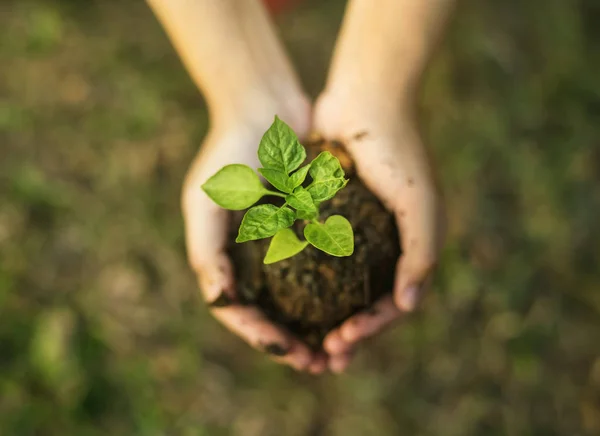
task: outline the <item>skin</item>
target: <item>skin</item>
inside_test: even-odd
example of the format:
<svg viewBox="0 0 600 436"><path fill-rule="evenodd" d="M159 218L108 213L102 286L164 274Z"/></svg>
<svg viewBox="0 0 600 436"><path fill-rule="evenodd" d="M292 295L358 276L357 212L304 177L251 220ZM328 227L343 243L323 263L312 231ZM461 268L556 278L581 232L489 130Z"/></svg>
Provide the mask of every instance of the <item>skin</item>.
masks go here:
<svg viewBox="0 0 600 436"><path fill-rule="evenodd" d="M423 293L428 278L437 261L441 247L444 223L442 205L431 162L422 138L416 113L416 99L424 71L451 13L454 0L382 0L375 2L367 0L350 0L336 47L325 91L318 99L314 115L314 129L329 139L336 139L345 144L356 164L359 176L365 184L395 215L400 230L403 254L397 264L393 294L375 303L375 310L355 315L325 338L324 347L331 357L329 367L334 372L342 372L349 363L358 342L381 331L404 313L414 310Z"/></svg>
<svg viewBox="0 0 600 436"><path fill-rule="evenodd" d="M433 171L415 116L415 99L423 72L449 17L453 0L350 0L334 55L326 87L313 109L304 93L261 2L229 0L147 0L172 41L192 77L204 95L209 109L211 127L199 153L192 163L182 190L182 207L186 229L188 257L206 301L211 304L224 293L233 304L210 308L215 317L234 333L257 349L269 352L276 361L317 375L328 368L335 373L345 371L359 341L379 332L417 305L441 247L443 217ZM224 165L237 162L258 168L256 148L264 132L272 122L275 113L302 137L314 130L327 139L343 141L355 161L361 179L395 215L402 233L403 255L398 262L393 294L377 302L375 311L356 315L326 337L324 344L325 353L315 354L286 331L270 322L257 308L237 305L232 264L224 252L228 214L213 203L199 187Z"/></svg>

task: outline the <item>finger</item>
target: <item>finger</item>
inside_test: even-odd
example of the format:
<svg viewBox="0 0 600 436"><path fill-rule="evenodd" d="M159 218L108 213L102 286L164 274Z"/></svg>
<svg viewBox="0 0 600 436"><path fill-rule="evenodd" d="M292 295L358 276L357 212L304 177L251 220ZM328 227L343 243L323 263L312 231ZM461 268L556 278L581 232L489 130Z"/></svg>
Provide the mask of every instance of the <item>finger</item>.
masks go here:
<svg viewBox="0 0 600 436"><path fill-rule="evenodd" d="M341 333L341 327L338 327L327 334L327 335L323 341L323 347L326 352L330 355L334 355L348 353L352 348L352 344L344 340Z"/></svg>
<svg viewBox="0 0 600 436"><path fill-rule="evenodd" d="M214 257L223 251L226 245L230 215L211 201L199 186L186 189L182 199L182 205L185 228L185 235L188 258L191 268L198 274L203 274L205 268L215 264Z"/></svg>
<svg viewBox="0 0 600 436"><path fill-rule="evenodd" d="M256 307L238 305L232 264L228 256L221 249L225 239L220 235L225 234L226 216L222 216L218 211L198 211L194 204L187 210L195 219L186 220L188 235L188 252L191 266L197 274L199 286L215 317L229 329L255 348L268 353L274 360L291 366L298 370L305 370L312 360L312 354L307 347L267 319Z"/></svg>
<svg viewBox="0 0 600 436"><path fill-rule="evenodd" d="M378 333L398 319L403 312L394 304L393 295L386 295L374 303L372 307L353 316L343 323L339 329L341 338L351 347L354 347L357 342Z"/></svg>
<svg viewBox="0 0 600 436"><path fill-rule="evenodd" d="M265 352L278 362L288 364L298 370L305 370L313 359L312 352L303 344L271 321L256 307L239 305L234 287L233 270L229 258L223 253L219 253L213 258L213 262L207 265L202 264L198 267L201 272L198 276L198 281L203 294L215 317L231 331L255 348Z"/></svg>
<svg viewBox="0 0 600 436"><path fill-rule="evenodd" d="M313 359L312 353L307 347L281 328L277 326L264 315L258 308L251 306L243 306L238 303L237 296L234 288L233 271L230 260L223 252L213 258L214 262L207 265L202 264L200 268L201 272L197 278L205 298L215 317L231 331L255 348L268 354L276 361L290 365L298 370L305 370Z"/></svg>
<svg viewBox="0 0 600 436"><path fill-rule="evenodd" d="M349 353L332 356L330 356L328 364L330 371L336 374L339 374L345 371L351 362L353 355L352 351Z"/></svg>
<svg viewBox="0 0 600 436"><path fill-rule="evenodd" d="M442 238L440 202L435 189L427 180L420 180L420 187L415 179L409 178L405 190L405 194L399 197L398 201L394 208L395 216L400 229L403 254L397 264L394 291L395 303L400 310L409 311L414 310L423 293L424 284L437 262Z"/></svg>
<svg viewBox="0 0 600 436"><path fill-rule="evenodd" d="M328 361L327 356L323 353L318 353L315 357L309 366L308 371L312 374L316 375L321 374L327 369L328 365Z"/></svg>
<svg viewBox="0 0 600 436"><path fill-rule="evenodd" d="M255 307L251 306L232 305L227 307L216 308L212 309L213 314L225 327L255 348L268 354L277 362L288 364L298 370L306 370L313 360L313 354L309 348L291 335L268 320L264 314Z"/></svg>
<svg viewBox="0 0 600 436"><path fill-rule="evenodd" d="M209 263L202 263L196 262L194 266L196 270L198 283L200 289L206 302L214 307L226 306L230 303L237 302L237 296L235 290L235 282L234 278L233 267L229 258L225 253L221 252L212 255Z"/></svg>
<svg viewBox="0 0 600 436"><path fill-rule="evenodd" d="M379 300L369 309L361 312L353 316L347 320L339 327L328 334L323 343L324 349L331 357L339 355L351 354L359 342L364 339L380 332L389 326L401 316L402 312L394 303L393 295L386 295Z"/></svg>

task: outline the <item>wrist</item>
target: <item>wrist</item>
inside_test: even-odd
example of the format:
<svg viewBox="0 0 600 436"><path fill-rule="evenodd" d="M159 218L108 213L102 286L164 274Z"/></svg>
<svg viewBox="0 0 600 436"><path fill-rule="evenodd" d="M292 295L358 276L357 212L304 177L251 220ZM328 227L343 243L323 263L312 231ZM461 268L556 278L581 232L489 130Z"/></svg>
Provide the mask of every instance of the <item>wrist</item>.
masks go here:
<svg viewBox="0 0 600 436"><path fill-rule="evenodd" d="M417 106L404 100L391 98L383 92L367 87L358 89L338 86L326 88L316 101L313 129L325 138L337 139L347 144L358 138L368 136L372 139L377 136L386 135L390 132L398 130L406 131L417 129L419 124ZM355 142L363 144L363 140Z"/></svg>
<svg viewBox="0 0 600 436"><path fill-rule="evenodd" d="M328 88L358 90L363 94L376 96L380 95L402 107L412 107L420 90L424 74L447 21L451 7L455 0L429 0L425 1L403 0L383 0L375 2L368 0L350 0L333 56L332 66L328 79Z"/></svg>
<svg viewBox="0 0 600 436"><path fill-rule="evenodd" d="M342 81L338 82L329 83L319 98L319 104L325 104L333 109L334 107L341 114L352 112L361 117L365 118L378 119L382 121L389 117L398 118L412 117L416 111L417 106L415 96L378 84L361 83Z"/></svg>
<svg viewBox="0 0 600 436"><path fill-rule="evenodd" d="M301 90L288 88L280 85L275 92L273 89L261 89L257 87L250 87L235 95L228 95L212 102L208 101L211 124L215 130L229 130L234 126L264 132L274 120L275 114L283 120L301 137L308 136L311 118L311 107L310 100Z"/></svg>
<svg viewBox="0 0 600 436"><path fill-rule="evenodd" d="M379 108L387 112L412 112L416 106L418 94L420 90L420 81L418 77L399 77L389 78L382 74L365 74L359 70L340 74L334 74L329 78L324 94L331 95L340 100L354 102L375 109Z"/></svg>

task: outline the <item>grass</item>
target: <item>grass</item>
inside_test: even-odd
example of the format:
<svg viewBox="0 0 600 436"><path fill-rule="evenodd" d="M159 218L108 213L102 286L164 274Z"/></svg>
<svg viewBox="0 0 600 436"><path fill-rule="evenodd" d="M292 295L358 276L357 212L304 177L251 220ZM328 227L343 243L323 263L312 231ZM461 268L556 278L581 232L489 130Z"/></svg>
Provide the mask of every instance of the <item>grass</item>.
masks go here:
<svg viewBox="0 0 600 436"><path fill-rule="evenodd" d="M0 435L263 435L591 435L600 433L600 219L600 58L598 54L600 9L593 0L463 1L454 25L432 67L422 99L427 135L438 164L449 211L449 237L434 287L421 312L365 346L348 375L311 378L272 364L220 327L204 308L186 264L178 198L183 175L206 130L207 120L202 100L144 2L5 1L0 29L0 191ZM313 1L278 19L282 33L311 94L319 93L344 4L341 0L326 2Z"/></svg>

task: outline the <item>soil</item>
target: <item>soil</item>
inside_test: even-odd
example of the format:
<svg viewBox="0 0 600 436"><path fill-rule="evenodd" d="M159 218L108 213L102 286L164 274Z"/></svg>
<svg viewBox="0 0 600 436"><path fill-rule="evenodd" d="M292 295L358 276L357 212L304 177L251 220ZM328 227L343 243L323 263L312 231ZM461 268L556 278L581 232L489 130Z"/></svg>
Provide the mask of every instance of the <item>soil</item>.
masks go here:
<svg viewBox="0 0 600 436"><path fill-rule="evenodd" d="M352 163L340 143L315 143L307 149L310 160L325 148L340 158L350 182L333 199L321 204L321 220L338 213L351 221L355 234L355 250L353 256L340 258L328 255L310 245L294 257L266 266L262 262L271 239L236 244L232 242L229 249L236 271L237 288L241 301L248 304L257 304L274 321L284 326L307 343L312 349L319 349L325 335L352 315L362 310L369 309L376 300L392 289L395 265L400 253L398 231L393 217L359 180L354 171ZM232 221L230 241L234 241L243 212L235 214ZM298 220L293 227L300 239L306 222Z"/></svg>

